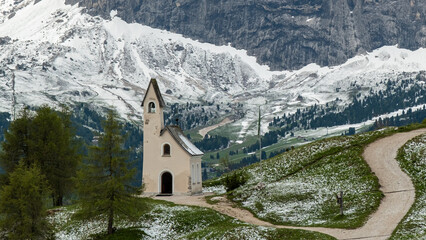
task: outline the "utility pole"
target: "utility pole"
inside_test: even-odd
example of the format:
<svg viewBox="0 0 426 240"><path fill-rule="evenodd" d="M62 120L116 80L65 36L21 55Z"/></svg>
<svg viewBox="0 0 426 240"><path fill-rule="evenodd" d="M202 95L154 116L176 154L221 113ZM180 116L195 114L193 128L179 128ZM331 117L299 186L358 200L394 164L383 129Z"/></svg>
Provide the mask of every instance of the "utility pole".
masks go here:
<svg viewBox="0 0 426 240"><path fill-rule="evenodd" d="M261 134L260 135L261 131L261 112L260 107L259 105L259 110L258 125L258 131L259 147L259 161L263 160L262 159L262 155Z"/></svg>

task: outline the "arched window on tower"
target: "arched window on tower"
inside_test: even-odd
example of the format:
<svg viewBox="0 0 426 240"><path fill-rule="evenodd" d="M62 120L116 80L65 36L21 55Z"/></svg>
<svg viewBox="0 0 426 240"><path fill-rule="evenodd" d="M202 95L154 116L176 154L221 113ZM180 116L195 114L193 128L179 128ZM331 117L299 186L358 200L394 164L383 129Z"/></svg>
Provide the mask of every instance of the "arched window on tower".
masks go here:
<svg viewBox="0 0 426 240"><path fill-rule="evenodd" d="M168 144L164 144L163 147L163 156L170 156L170 145Z"/></svg>
<svg viewBox="0 0 426 240"><path fill-rule="evenodd" d="M148 113L155 113L156 111L156 107L154 102L150 102L148 105Z"/></svg>

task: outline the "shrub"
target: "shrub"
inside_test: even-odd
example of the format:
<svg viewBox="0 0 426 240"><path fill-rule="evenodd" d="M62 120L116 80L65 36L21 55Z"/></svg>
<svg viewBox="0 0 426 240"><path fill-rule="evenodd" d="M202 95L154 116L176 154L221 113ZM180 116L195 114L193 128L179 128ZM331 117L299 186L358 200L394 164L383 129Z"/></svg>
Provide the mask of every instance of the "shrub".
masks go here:
<svg viewBox="0 0 426 240"><path fill-rule="evenodd" d="M224 181L224 185L226 188L227 192L231 191L241 186L246 183L247 179L242 172L233 172L233 174L232 175L228 174L225 178Z"/></svg>

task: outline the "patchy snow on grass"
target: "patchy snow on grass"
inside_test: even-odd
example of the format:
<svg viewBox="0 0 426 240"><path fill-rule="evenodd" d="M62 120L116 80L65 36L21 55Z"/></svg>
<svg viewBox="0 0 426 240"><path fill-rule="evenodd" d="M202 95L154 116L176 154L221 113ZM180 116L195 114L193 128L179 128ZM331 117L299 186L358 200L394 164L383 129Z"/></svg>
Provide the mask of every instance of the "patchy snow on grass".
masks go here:
<svg viewBox="0 0 426 240"><path fill-rule="evenodd" d="M57 230L55 234L56 239L70 240L74 240L87 239L90 235L99 233L105 231L106 221L99 220L85 221L77 221L72 219L74 212L75 214L76 209L70 210L66 210L68 209L64 207L59 209L55 213L49 217L49 221L54 224Z"/></svg>
<svg viewBox="0 0 426 240"><path fill-rule="evenodd" d="M402 169L411 177L416 189L416 197L415 202L408 213L398 226L391 239L400 239L404 238L408 239L424 239L426 235L426 185L425 181L426 177L426 134L424 134L410 141L401 148L398 156L398 160Z"/></svg>
<svg viewBox="0 0 426 240"><path fill-rule="evenodd" d="M234 200L241 203L243 207L247 208L263 219L281 224L302 225L320 225L327 226L335 224L357 224L377 206L381 198L377 180L366 163L362 158L362 149L361 145L367 142L373 137L384 134L393 129L389 128L381 132L371 132L355 136L335 137L315 142L295 149L278 156L250 166L243 170L248 177L247 183L234 191ZM341 191L344 191L345 205L345 219L334 220L339 213L339 207L334 196Z"/></svg>
<svg viewBox="0 0 426 240"><path fill-rule="evenodd" d="M117 229L136 228L145 233L143 239L155 240L164 239L247 239L271 239L275 234L276 229L272 228L250 225L217 212L210 209L195 207L176 205L159 201L149 200L150 210L142 215L136 222L130 222L123 219L117 219L114 224ZM54 211L49 219L56 227L55 238L61 240L71 240L90 239L93 234L105 233L107 224L105 220L79 221L71 218L77 209L68 207L64 207Z"/></svg>
<svg viewBox="0 0 426 240"><path fill-rule="evenodd" d="M190 208L185 206L176 206L172 207L161 205L157 205L148 215L148 222L143 222L143 226L142 228L147 235L148 233L148 239L169 239L174 236L178 238L179 234L172 228L175 224L174 219L177 212L184 211L190 211ZM199 228L199 226L195 226L195 230Z"/></svg>
<svg viewBox="0 0 426 240"><path fill-rule="evenodd" d="M207 193L222 194L226 193L226 191L225 186L221 185L217 185L219 186L203 187L203 193Z"/></svg>

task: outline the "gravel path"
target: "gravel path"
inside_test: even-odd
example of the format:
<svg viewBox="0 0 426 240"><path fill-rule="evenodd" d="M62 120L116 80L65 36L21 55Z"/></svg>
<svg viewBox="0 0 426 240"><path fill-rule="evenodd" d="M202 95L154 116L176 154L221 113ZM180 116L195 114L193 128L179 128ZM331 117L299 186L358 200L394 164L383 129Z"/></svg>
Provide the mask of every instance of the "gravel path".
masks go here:
<svg viewBox="0 0 426 240"><path fill-rule="evenodd" d="M415 196L414 187L409 177L400 169L399 165L395 159L398 149L406 142L412 138L421 134L426 133L426 129L420 129L405 133L398 133L393 135L376 141L366 147L363 156L366 161L379 180L381 187L380 189L385 195L377 211L371 215L365 225L359 228L351 230L315 227L291 227L272 224L261 220L254 217L249 211L234 207L226 198L218 197L219 203L213 205L207 204L204 198L207 195L199 196L183 196L157 197L155 198L170 201L179 204L192 205L210 208L245 222L256 225L284 228L301 229L320 232L333 236L339 239L372 239L377 240L388 239L398 224L408 211L414 202Z"/></svg>
<svg viewBox="0 0 426 240"><path fill-rule="evenodd" d="M203 137L210 131L227 124L231 122L233 122L228 118L223 119L220 123L201 129L198 131L201 136Z"/></svg>

